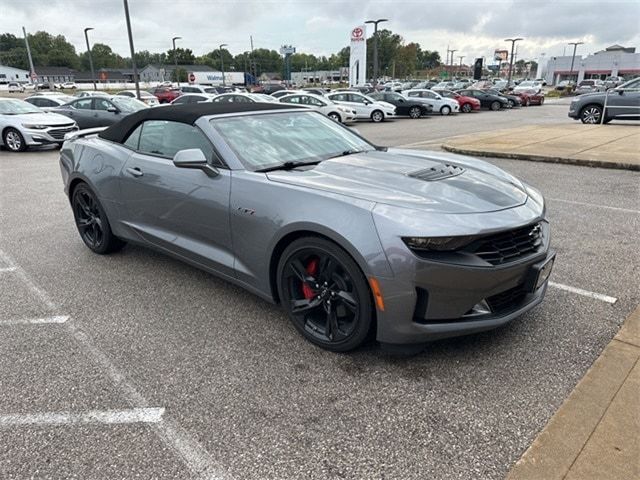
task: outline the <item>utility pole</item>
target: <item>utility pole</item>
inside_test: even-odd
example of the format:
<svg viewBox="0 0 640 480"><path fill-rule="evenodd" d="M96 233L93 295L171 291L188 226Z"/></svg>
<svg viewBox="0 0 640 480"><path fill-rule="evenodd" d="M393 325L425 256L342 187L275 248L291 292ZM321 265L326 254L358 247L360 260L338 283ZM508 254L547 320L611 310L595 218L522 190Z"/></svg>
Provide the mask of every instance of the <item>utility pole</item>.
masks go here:
<svg viewBox="0 0 640 480"><path fill-rule="evenodd" d="M365 21L365 24L374 24L374 32L373 36L374 40L374 47L373 70L373 84L374 90L377 85L378 81L378 43L377 32L378 24L383 22L387 22L389 19L379 19L375 20L371 20ZM365 74L366 77L366 71Z"/></svg>
<svg viewBox="0 0 640 480"><path fill-rule="evenodd" d="M506 42L510 42L512 43L511 47L511 51L509 67L509 72L508 77L507 88L509 88L512 76L513 63L514 47L516 42L519 41L523 40L523 38L515 38L513 39L505 39Z"/></svg>
<svg viewBox="0 0 640 480"><path fill-rule="evenodd" d="M454 53L459 50L455 49L452 49L450 50L451 54L451 58L450 65L451 76L453 76L454 66Z"/></svg>
<svg viewBox="0 0 640 480"><path fill-rule="evenodd" d="M131 59L133 70L133 75L135 84L136 96L138 100L141 100L140 91L139 81L137 68L135 60L135 52L132 33L131 26L128 4L128 0L123 0L124 4L126 22L128 34L129 43L131 55Z"/></svg>
<svg viewBox="0 0 640 480"><path fill-rule="evenodd" d="M93 30L93 28L89 27L88 27L84 29L84 33L86 42L88 56L90 65L91 75L94 91L97 90L96 81L93 63L91 50L88 38L88 31Z"/></svg>
<svg viewBox="0 0 640 480"><path fill-rule="evenodd" d="M462 69L462 61L465 56L458 56L459 60L460 60L458 73L459 75Z"/></svg>
<svg viewBox="0 0 640 480"><path fill-rule="evenodd" d="M568 45L573 45L574 48L572 58L570 72L569 77L572 78L573 73L574 63L577 47L577 46L582 44L585 42L569 42Z"/></svg>
<svg viewBox="0 0 640 480"><path fill-rule="evenodd" d="M223 47L229 46L226 44L220 44L219 48L220 54L221 65L222 81L222 85L225 86L226 86L224 70L223 51Z"/></svg>
<svg viewBox="0 0 640 480"><path fill-rule="evenodd" d="M31 52L25 27L22 27L26 46L28 57L30 68L30 72L31 82L33 83L34 81L37 77L33 63Z"/></svg>
<svg viewBox="0 0 640 480"><path fill-rule="evenodd" d="M173 49L174 63L174 68L175 76L178 87L180 86L180 81L178 67L176 49L176 40L183 38L178 36L177 36L172 38Z"/></svg>

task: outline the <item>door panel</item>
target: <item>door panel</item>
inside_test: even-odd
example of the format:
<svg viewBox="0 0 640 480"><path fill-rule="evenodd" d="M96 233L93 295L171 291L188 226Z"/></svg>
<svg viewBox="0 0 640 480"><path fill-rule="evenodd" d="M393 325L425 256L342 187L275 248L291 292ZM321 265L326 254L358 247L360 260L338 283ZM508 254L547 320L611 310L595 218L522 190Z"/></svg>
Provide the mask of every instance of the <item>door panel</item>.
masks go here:
<svg viewBox="0 0 640 480"><path fill-rule="evenodd" d="M121 172L122 195L126 206L125 223L147 241L224 275L233 276L233 257L229 224L229 201L231 172L223 169L217 177L210 177L200 170L175 167L170 159L133 152Z"/></svg>

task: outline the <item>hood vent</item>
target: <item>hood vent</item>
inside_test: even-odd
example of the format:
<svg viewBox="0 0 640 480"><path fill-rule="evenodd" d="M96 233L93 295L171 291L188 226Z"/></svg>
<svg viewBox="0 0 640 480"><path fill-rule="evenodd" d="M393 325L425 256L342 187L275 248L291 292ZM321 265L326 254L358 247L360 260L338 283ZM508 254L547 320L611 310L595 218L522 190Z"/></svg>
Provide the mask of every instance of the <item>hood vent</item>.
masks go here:
<svg viewBox="0 0 640 480"><path fill-rule="evenodd" d="M409 177L415 178L426 181L436 181L456 176L465 172L465 168L456 165L448 164L441 164L436 166L426 169L413 172L408 174Z"/></svg>

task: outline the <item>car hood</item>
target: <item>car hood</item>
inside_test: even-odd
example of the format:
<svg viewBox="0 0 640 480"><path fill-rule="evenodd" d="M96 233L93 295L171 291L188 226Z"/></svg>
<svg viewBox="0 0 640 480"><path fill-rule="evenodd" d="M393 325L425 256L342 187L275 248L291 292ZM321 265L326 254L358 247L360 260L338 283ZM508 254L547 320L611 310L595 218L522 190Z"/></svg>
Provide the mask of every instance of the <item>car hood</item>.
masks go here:
<svg viewBox="0 0 640 480"><path fill-rule="evenodd" d="M40 125L50 125L48 126L67 125L72 124L73 120L68 117L56 113L42 112L43 113L22 114L6 116L6 118L10 118L21 124Z"/></svg>
<svg viewBox="0 0 640 480"><path fill-rule="evenodd" d="M344 195L379 203L439 213L458 214L488 212L511 208L524 204L529 196L521 182L509 174L483 161L468 157L438 152L425 152L391 148L387 151L373 151L345 156L325 161L310 169L268 172L268 178L272 181ZM434 175L439 176L442 170L446 171L440 179L429 178Z"/></svg>

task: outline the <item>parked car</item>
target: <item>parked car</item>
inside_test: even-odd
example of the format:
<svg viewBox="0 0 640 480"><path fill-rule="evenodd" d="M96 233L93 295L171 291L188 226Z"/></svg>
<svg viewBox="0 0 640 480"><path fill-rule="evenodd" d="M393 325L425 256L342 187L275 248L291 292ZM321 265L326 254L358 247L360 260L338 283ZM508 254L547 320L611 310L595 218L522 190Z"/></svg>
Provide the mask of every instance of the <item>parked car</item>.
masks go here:
<svg viewBox="0 0 640 480"><path fill-rule="evenodd" d="M23 85L17 82L9 82L7 86L7 89L9 93L22 93L26 90L25 89Z"/></svg>
<svg viewBox="0 0 640 480"><path fill-rule="evenodd" d="M61 175L79 236L91 252L104 255L121 249L127 241L155 248L238 285L268 301L280 304L299 333L318 347L341 352L358 348L372 333L381 344L411 344L488 330L504 325L543 302L555 256L550 246L550 230L544 200L539 191L492 164L473 158L437 152L378 147L350 130L316 112L280 104L216 104L206 103L144 110L99 133L81 132L66 141L60 153ZM97 262L93 274L99 278L106 261Z"/></svg>
<svg viewBox="0 0 640 480"><path fill-rule="evenodd" d="M326 97L304 92L297 92L279 98L279 102L286 104L297 105L302 105L315 110L340 123L349 123L356 120L356 111L348 107L336 103Z"/></svg>
<svg viewBox="0 0 640 480"><path fill-rule="evenodd" d="M140 101L141 101L149 106L157 106L160 102L156 96L144 90L140 90ZM133 98L137 98L137 92L134 90L126 90L119 92L115 95L122 96Z"/></svg>
<svg viewBox="0 0 640 480"><path fill-rule="evenodd" d="M377 101L382 101L394 105L396 108L395 112L396 116L407 116L413 119L417 119L429 114L434 110L431 105L406 97L398 92L378 92L368 95L373 99Z"/></svg>
<svg viewBox="0 0 640 480"><path fill-rule="evenodd" d="M87 90L83 91L79 91L79 92L74 94L74 97L81 98L85 97L98 96L110 98L112 95L106 92L97 90Z"/></svg>
<svg viewBox="0 0 640 480"><path fill-rule="evenodd" d="M300 93L300 91L298 90L292 90L287 89L283 90L280 90L272 93L271 96L278 99L285 96Z"/></svg>
<svg viewBox="0 0 640 480"><path fill-rule="evenodd" d="M312 88L304 88L301 90L318 95L324 96L325 95L329 92L329 89L323 88L316 88L310 87Z"/></svg>
<svg viewBox="0 0 640 480"><path fill-rule="evenodd" d="M543 86L547 86L547 83L545 79L543 78L538 78L534 80L536 81L534 82L541 84Z"/></svg>
<svg viewBox="0 0 640 480"><path fill-rule="evenodd" d="M30 146L39 146L47 144L63 144L65 135L78 129L75 122L64 116L53 113L45 112L37 107L25 101L11 98L0 98L0 145L13 152L20 152L25 150Z"/></svg>
<svg viewBox="0 0 640 480"><path fill-rule="evenodd" d="M384 91L401 92L403 84L400 82L389 82L384 85Z"/></svg>
<svg viewBox="0 0 640 480"><path fill-rule="evenodd" d="M582 80L578 85L575 91L575 95L579 95L587 93L595 93L605 91L606 89L603 81L596 79L591 79L587 80Z"/></svg>
<svg viewBox="0 0 640 480"><path fill-rule="evenodd" d="M26 98L25 101L45 111L49 111L56 108L68 103L76 99L77 98L72 96L66 95L40 95L36 94Z"/></svg>
<svg viewBox="0 0 640 480"><path fill-rule="evenodd" d="M50 90L52 89L51 84L47 82L42 82L44 83L37 83L35 87L35 90Z"/></svg>
<svg viewBox="0 0 640 480"><path fill-rule="evenodd" d="M215 103L263 103L270 102L272 100L278 103L278 100L274 98L269 95L256 93L227 93L215 96L211 101ZM271 97L268 99L265 97Z"/></svg>
<svg viewBox="0 0 640 480"><path fill-rule="evenodd" d="M520 91L516 93L514 91L514 95L517 95L520 99L523 106L538 105L543 105L545 98L543 91L529 90L524 91Z"/></svg>
<svg viewBox="0 0 640 480"><path fill-rule="evenodd" d="M532 90L541 91L542 89L542 84L535 81L532 81L528 80L526 81L520 82L520 83L512 89L513 93L517 93L523 91Z"/></svg>
<svg viewBox="0 0 640 480"><path fill-rule="evenodd" d="M605 89L613 88L617 87L621 85L625 82L623 77L617 76L607 76L604 81L604 85Z"/></svg>
<svg viewBox="0 0 640 480"><path fill-rule="evenodd" d="M177 88L169 87L165 86L161 86L153 89L150 93L154 95L158 100L160 104L169 103L182 94L181 90Z"/></svg>
<svg viewBox="0 0 640 480"><path fill-rule="evenodd" d="M356 118L360 120L369 119L375 123L394 117L396 108L394 105L384 102L377 101L370 97L356 92L331 92L325 96L338 104L348 107L356 112Z"/></svg>
<svg viewBox="0 0 640 480"><path fill-rule="evenodd" d="M113 124L119 121L128 115L142 109L150 108L148 105L134 98L116 95L110 98L96 97L87 97L78 99L57 108L55 112L66 116L76 121L80 129L85 129L108 126Z"/></svg>
<svg viewBox="0 0 640 480"><path fill-rule="evenodd" d="M555 87L555 90L560 91L571 91L575 88L575 84L573 81L567 80L562 80L564 81L560 81Z"/></svg>
<svg viewBox="0 0 640 480"><path fill-rule="evenodd" d="M77 86L75 82L65 82L57 85L54 85L55 88L62 89L70 89L74 90L77 89Z"/></svg>
<svg viewBox="0 0 640 480"><path fill-rule="evenodd" d="M412 99L419 100L431 106L434 113L438 113L442 115L448 115L452 113L457 113L459 110L459 103L454 99L444 97L434 90L420 89L414 89L402 92L407 98Z"/></svg>
<svg viewBox="0 0 640 480"><path fill-rule="evenodd" d="M204 94L216 94L225 93L227 92L218 91L218 87L206 86L208 85L203 85L189 84L191 85L186 85L179 87L183 94L189 93Z"/></svg>
<svg viewBox="0 0 640 480"><path fill-rule="evenodd" d="M465 113L469 113L475 110L481 110L481 104L479 100L473 97L464 96L457 93L453 91L447 90L433 90L437 93L443 97L452 99L457 101L459 106L460 110Z"/></svg>
<svg viewBox="0 0 640 480"><path fill-rule="evenodd" d="M606 92L586 94L574 97L569 108L568 116L576 120L580 120L584 123L589 124L607 123L614 119L619 120L640 120L640 78L636 78L617 87ZM603 110L605 110L605 98L606 100L606 110L603 117Z"/></svg>
<svg viewBox="0 0 640 480"><path fill-rule="evenodd" d="M465 89L456 92L461 95L475 98L479 100L482 108L487 108L494 111L499 110L502 108L509 108L509 100L502 95L497 95L484 90L470 89Z"/></svg>
<svg viewBox="0 0 640 480"><path fill-rule="evenodd" d="M169 105L177 105L195 103L210 102L217 96L213 94L188 93L184 93L172 101ZM166 103L162 105L167 105Z"/></svg>
<svg viewBox="0 0 640 480"><path fill-rule="evenodd" d="M508 103L508 108L515 108L521 106L521 98L517 95L509 93L503 93L498 91L494 89L485 89L486 92L497 96L501 96L507 99Z"/></svg>

